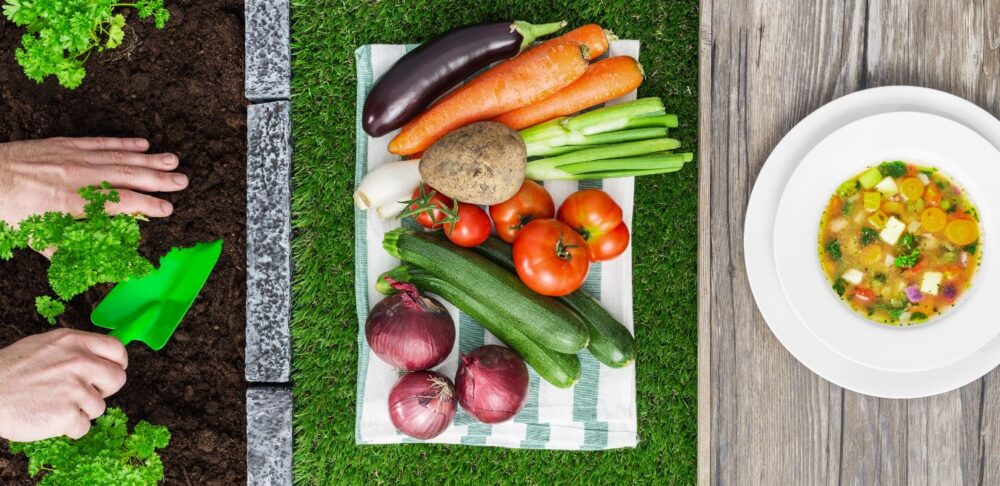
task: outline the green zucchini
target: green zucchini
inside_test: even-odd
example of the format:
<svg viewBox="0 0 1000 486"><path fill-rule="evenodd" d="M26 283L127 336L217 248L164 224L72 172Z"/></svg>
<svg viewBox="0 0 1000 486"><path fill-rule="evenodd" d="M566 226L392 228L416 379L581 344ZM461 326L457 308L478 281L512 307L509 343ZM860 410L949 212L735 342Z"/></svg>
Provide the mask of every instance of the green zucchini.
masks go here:
<svg viewBox="0 0 1000 486"><path fill-rule="evenodd" d="M535 343L509 324L520 318L506 313L499 313L489 305L469 296L448 282L431 274L424 269L408 264L404 264L380 276L374 288L381 293L388 295L397 292L383 277L389 277L397 281L410 283L425 291L436 294L450 302L479 323L515 351L546 381L560 388L567 388L575 384L580 377L581 369L579 360L576 355L558 353Z"/></svg>
<svg viewBox="0 0 1000 486"><path fill-rule="evenodd" d="M636 353L635 339L627 328L610 315L597 300L580 289L557 299L578 314L588 327L590 338L587 348L601 363L614 368L626 367L635 361ZM515 271L512 256L511 246L492 235L488 240L474 249L511 272Z"/></svg>
<svg viewBox="0 0 1000 486"><path fill-rule="evenodd" d="M588 329L578 315L557 300L537 294L524 285L519 278L485 257L469 249L454 245L439 233L423 232L400 228L385 234L383 246L389 254L406 263L411 263L450 283L467 295L500 313L508 313L520 318L510 323L520 332L540 345L561 353L575 354L587 346L589 339Z"/></svg>

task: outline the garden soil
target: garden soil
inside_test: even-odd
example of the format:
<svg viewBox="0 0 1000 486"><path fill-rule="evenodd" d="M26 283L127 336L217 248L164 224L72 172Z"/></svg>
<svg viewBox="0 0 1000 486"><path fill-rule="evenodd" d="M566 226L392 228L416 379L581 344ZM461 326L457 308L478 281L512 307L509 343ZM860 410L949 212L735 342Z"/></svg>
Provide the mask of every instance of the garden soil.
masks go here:
<svg viewBox="0 0 1000 486"><path fill-rule="evenodd" d="M166 470L165 485L246 484L244 347L245 335L245 229L246 207L245 160L246 101L243 96L243 2L232 0L166 1L172 17L163 31L129 13L136 41L128 55L93 55L86 66L88 74L82 86L74 91L64 90L51 78L41 85L27 79L13 57L23 31L0 18L0 142L59 136L147 136L156 152L176 152L191 183L186 191L162 196L174 204L176 214L166 219L140 223L143 235L142 253L155 262L172 247L224 238L224 253L210 279L170 343L156 354L139 342L129 345L128 383L108 404L121 407L131 419L130 426L140 419L169 427L173 437L169 445L161 454ZM47 261L40 255L20 251L12 261L0 262L0 348L24 337L52 329L34 310L34 296L50 293L46 280ZM57 325L93 331L88 314L110 289L104 285L74 299ZM0 485L32 484L23 456L13 456L0 439Z"/></svg>

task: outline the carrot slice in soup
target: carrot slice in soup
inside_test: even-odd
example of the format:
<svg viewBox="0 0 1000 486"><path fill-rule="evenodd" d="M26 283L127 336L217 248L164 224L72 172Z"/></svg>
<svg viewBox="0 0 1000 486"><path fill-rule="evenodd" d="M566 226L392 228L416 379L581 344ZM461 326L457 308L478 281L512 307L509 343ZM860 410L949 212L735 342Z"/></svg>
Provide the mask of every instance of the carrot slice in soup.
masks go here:
<svg viewBox="0 0 1000 486"><path fill-rule="evenodd" d="M945 212L939 208L935 207L928 207L920 214L921 229L922 229L928 232L935 233L944 229L947 223L947 216Z"/></svg>
<svg viewBox="0 0 1000 486"><path fill-rule="evenodd" d="M941 195L940 190L933 182L928 185L924 194L924 199L927 204L931 206L936 206L940 204L942 198Z"/></svg>
<svg viewBox="0 0 1000 486"><path fill-rule="evenodd" d="M924 185L917 177L907 177L902 180L900 184L900 190L903 196L908 200L915 200L921 197L924 192Z"/></svg>
<svg viewBox="0 0 1000 486"><path fill-rule="evenodd" d="M871 244L863 249L861 253L861 262L866 265L873 265L883 260L883 254L881 248L876 244Z"/></svg>
<svg viewBox="0 0 1000 486"><path fill-rule="evenodd" d="M945 228L945 236L950 242L956 245L966 245L978 240L979 234L978 225L973 221L962 219L956 219L949 222Z"/></svg>

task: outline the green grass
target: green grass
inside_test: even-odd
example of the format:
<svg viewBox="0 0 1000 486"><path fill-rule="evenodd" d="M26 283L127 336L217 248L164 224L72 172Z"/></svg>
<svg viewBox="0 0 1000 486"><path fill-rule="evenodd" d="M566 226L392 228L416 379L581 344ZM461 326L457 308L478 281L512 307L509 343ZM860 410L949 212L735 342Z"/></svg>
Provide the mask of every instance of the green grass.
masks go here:
<svg viewBox="0 0 1000 486"><path fill-rule="evenodd" d="M354 439L357 333L353 286L353 204L355 82L354 49L364 43L413 43L466 23L519 19L537 22L565 19L573 26L596 21L622 37L642 40L641 60L648 77L639 95L663 97L669 109L680 116L682 127L673 132L690 152L696 150L698 35L697 1L651 0L608 2L597 0L500 1L496 2L293 0L293 66L295 281L294 289L295 475L297 484L396 484L417 480L426 484L480 483L573 484L649 483L690 484L696 481L696 250L697 166L691 163L680 172L637 180L634 234L634 300L639 353L637 370L640 447L599 453L510 450L459 446L355 446Z"/></svg>

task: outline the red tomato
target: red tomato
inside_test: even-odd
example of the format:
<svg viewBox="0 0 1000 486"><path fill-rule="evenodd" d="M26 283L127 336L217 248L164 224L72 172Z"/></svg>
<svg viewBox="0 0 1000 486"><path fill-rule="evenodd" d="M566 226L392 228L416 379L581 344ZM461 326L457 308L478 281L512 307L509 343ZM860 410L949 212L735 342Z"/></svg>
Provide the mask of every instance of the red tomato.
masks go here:
<svg viewBox="0 0 1000 486"><path fill-rule="evenodd" d="M453 203L451 199L437 191L429 185L424 185L414 190L411 201L414 202L408 207L407 212L412 215L417 222L426 228L433 229L440 227L442 222L446 216L446 211L437 208L451 209Z"/></svg>
<svg viewBox="0 0 1000 486"><path fill-rule="evenodd" d="M445 233L450 240L457 245L465 247L473 247L482 243L489 237L491 230L490 220L486 212L477 205L458 202L457 221L453 223L449 221L443 224Z"/></svg>
<svg viewBox="0 0 1000 486"><path fill-rule="evenodd" d="M565 224L553 219L538 219L524 226L513 243L513 259L517 273L526 286L540 294L551 296L562 296L577 290L583 283L589 270L589 260L587 254L586 244L580 236Z"/></svg>
<svg viewBox="0 0 1000 486"><path fill-rule="evenodd" d="M620 223L617 227L610 232L595 237L593 236L587 240L588 254L591 261L604 261L613 259L623 253L628 246L630 238L629 231L625 223Z"/></svg>
<svg viewBox="0 0 1000 486"><path fill-rule="evenodd" d="M861 286L855 288L854 297L859 300L866 302L869 302L875 299L876 295L873 291L865 287L859 287Z"/></svg>
<svg viewBox="0 0 1000 486"><path fill-rule="evenodd" d="M522 228L534 219L545 219L552 218L555 214L555 208L552 198L542 185L530 180L525 180L519 191L511 198L506 201L490 206L489 211L490 215L493 220L498 236L507 243L512 243Z"/></svg>
<svg viewBox="0 0 1000 486"><path fill-rule="evenodd" d="M603 261L612 259L623 253L628 246L630 237L628 229L622 220L623 215L621 207L605 192L597 189L586 189L571 194L563 203L558 212L558 219L573 228L586 242L590 261Z"/></svg>

